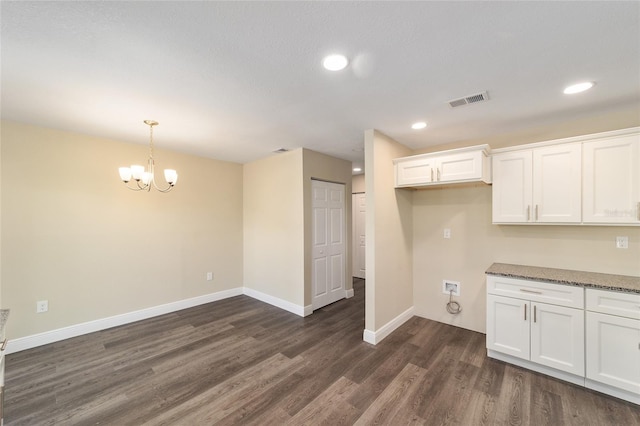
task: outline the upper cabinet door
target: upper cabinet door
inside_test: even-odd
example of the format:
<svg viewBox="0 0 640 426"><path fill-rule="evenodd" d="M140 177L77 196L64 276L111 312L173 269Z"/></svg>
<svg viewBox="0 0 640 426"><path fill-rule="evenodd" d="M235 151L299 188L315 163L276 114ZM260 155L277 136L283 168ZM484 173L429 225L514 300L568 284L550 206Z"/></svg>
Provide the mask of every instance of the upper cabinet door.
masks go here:
<svg viewBox="0 0 640 426"><path fill-rule="evenodd" d="M494 154L492 161L493 168L492 209L494 223L526 223L532 221L532 162L533 156L531 150L525 150Z"/></svg>
<svg viewBox="0 0 640 426"><path fill-rule="evenodd" d="M482 151L467 152L444 156L437 158L436 180L440 182L465 181L468 180L479 180L483 178L483 168L486 163L483 161L484 155Z"/></svg>
<svg viewBox="0 0 640 426"><path fill-rule="evenodd" d="M423 185L435 181L436 179L435 172L436 174L435 159L433 158L420 158L397 163L395 168L396 172L396 187L409 186L407 187Z"/></svg>
<svg viewBox="0 0 640 426"><path fill-rule="evenodd" d="M640 224L640 135L628 135L587 142L583 143L583 222L588 223Z"/></svg>
<svg viewBox="0 0 640 426"><path fill-rule="evenodd" d="M532 221L540 223L581 223L581 143L572 143L533 149L533 188Z"/></svg>

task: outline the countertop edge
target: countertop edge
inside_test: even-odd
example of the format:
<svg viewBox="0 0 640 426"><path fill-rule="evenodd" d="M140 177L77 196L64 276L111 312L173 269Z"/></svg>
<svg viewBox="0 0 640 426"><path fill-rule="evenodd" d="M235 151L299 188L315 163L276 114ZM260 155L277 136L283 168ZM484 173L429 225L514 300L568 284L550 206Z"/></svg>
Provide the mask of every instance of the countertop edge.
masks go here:
<svg viewBox="0 0 640 426"><path fill-rule="evenodd" d="M581 287L629 293L640 294L640 277L587 272L585 271L569 270L522 265L494 263L485 272L486 275L498 276L535 281L541 281L559 284L577 286Z"/></svg>

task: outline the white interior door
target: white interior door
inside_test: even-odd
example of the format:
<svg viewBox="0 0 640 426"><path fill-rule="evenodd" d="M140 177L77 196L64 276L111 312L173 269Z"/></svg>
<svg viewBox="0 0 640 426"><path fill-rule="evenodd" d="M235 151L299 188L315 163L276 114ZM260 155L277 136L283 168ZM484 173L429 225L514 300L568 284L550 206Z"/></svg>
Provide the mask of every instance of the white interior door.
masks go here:
<svg viewBox="0 0 640 426"><path fill-rule="evenodd" d="M313 224L312 247L312 287L313 291L312 306L314 310L346 297L345 284L346 253L345 210L345 185L313 180L312 185L312 218Z"/></svg>
<svg viewBox="0 0 640 426"><path fill-rule="evenodd" d="M352 277L365 279L365 236L366 198L364 193L352 194L352 218L353 240L353 246Z"/></svg>

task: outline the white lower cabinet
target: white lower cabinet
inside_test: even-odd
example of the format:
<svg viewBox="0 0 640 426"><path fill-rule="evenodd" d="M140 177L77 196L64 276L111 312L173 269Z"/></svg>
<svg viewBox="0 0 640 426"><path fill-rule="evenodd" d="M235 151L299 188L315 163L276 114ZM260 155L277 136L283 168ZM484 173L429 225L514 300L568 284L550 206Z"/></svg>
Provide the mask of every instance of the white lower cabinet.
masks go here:
<svg viewBox="0 0 640 426"><path fill-rule="evenodd" d="M584 375L585 356L584 349L584 310L539 303L533 303L531 320L531 361L576 375Z"/></svg>
<svg viewBox="0 0 640 426"><path fill-rule="evenodd" d="M640 403L640 295L598 290L587 289L586 336L586 369L587 387L609 393L636 403Z"/></svg>
<svg viewBox="0 0 640 426"><path fill-rule="evenodd" d="M487 329L487 348L505 354L576 375L584 375L584 310L488 294L487 299L488 312Z"/></svg>
<svg viewBox="0 0 640 426"><path fill-rule="evenodd" d="M487 275L487 325L486 344L488 356L558 378L635 403L640 405L640 294L619 292L543 282Z"/></svg>

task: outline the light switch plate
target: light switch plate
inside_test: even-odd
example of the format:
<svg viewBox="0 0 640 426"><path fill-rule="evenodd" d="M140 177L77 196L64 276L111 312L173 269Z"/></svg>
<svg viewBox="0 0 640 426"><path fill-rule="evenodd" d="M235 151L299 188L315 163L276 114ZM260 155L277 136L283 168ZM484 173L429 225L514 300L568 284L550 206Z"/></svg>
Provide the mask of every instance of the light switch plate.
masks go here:
<svg viewBox="0 0 640 426"><path fill-rule="evenodd" d="M444 229L443 237L446 239L450 239L451 237L451 229L447 228Z"/></svg>

